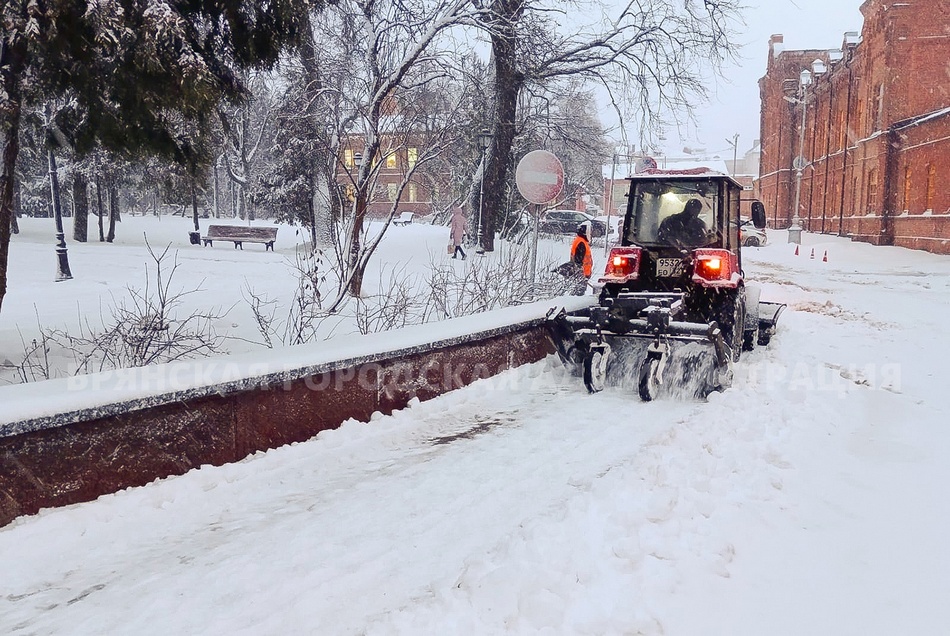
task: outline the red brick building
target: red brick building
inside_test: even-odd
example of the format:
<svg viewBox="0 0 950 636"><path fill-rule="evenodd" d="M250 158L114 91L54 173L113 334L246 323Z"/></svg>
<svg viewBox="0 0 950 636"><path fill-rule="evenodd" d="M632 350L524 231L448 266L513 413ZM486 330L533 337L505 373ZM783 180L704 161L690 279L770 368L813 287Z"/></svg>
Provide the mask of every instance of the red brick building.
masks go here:
<svg viewBox="0 0 950 636"><path fill-rule="evenodd" d="M398 143L392 136L384 136L381 153L382 159L378 158L374 159L374 163L380 163L373 190L368 196L367 209L369 217L382 217L388 215L397 197L400 196L398 208L398 212L411 212L422 217L433 211L435 195L434 191L445 184L444 175L438 174L441 179L433 181L431 171L424 170L415 172L399 195L399 187L408 171L415 166L419 158L421 150L411 142L404 144L401 136ZM352 182L356 169L356 158L362 145L362 137L355 136L349 140L351 147L344 148L341 164L337 176L338 185L343 188L348 198L352 197Z"/></svg>
<svg viewBox="0 0 950 636"><path fill-rule="evenodd" d="M950 129L950 4L945 0L909 0L902 2L867 0L860 7L865 22L861 34L845 33L842 49L785 51L781 34L770 38L767 74L760 79L762 160L756 187L773 227L787 228L795 214L795 192L798 187L798 214L806 231L850 236L856 240L950 253ZM798 165L801 169L800 185L796 186Z"/></svg>

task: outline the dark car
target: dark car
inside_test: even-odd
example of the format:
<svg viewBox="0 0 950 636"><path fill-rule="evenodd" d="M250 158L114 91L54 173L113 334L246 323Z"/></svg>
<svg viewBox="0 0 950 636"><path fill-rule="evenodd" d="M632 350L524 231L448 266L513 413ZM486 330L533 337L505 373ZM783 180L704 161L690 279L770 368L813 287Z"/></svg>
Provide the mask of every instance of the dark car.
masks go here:
<svg viewBox="0 0 950 636"><path fill-rule="evenodd" d="M606 235L606 224L586 213L574 210L549 210L541 216L539 228L540 233L551 234L574 235L581 223L589 221L591 225L591 238L599 238Z"/></svg>

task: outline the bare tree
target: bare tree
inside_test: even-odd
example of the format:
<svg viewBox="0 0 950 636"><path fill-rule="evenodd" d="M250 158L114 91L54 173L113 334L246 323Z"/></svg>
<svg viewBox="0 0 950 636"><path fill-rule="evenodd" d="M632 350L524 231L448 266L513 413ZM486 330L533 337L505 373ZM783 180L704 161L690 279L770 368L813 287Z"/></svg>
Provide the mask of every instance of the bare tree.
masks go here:
<svg viewBox="0 0 950 636"><path fill-rule="evenodd" d="M369 240L366 234L368 204L374 195L380 161L398 145L387 141L397 132L406 130L393 115L393 105L409 103L403 98L410 92L445 72L439 62L448 52L439 50L442 36L453 27L473 24L476 12L469 0L425 0L407 3L379 3L372 0L343 0L325 11L316 25L320 40L325 42L329 50L353 51L354 69L331 84L335 106L331 110L339 114L338 125L333 139L335 159L341 157L340 147L345 140L359 138L362 146L358 151L363 160L352 176L353 197L345 228L342 286L351 296L360 296L365 267L383 234ZM434 147L421 152L417 162L407 170L407 176L438 153ZM394 214L407 178L398 187L399 192L383 227L383 232ZM332 312L344 301L341 293L329 307Z"/></svg>
<svg viewBox="0 0 950 636"><path fill-rule="evenodd" d="M491 41L494 70L492 143L485 172L484 231L482 246L486 251L494 250L494 232L504 209L503 196L513 160L519 102L526 88L543 86L562 77L578 77L607 87L619 110L638 113L641 131L659 125L663 115L691 110L692 98L705 96L704 69L715 68L730 53L729 28L739 9L738 0L686 0L678 4L663 0L631 0L608 20L578 24L582 17L565 21L572 27L567 31L558 27L563 11L552 11L539 3L522 0L490 0L480 20Z"/></svg>
<svg viewBox="0 0 950 636"><path fill-rule="evenodd" d="M267 80L264 74L256 73L248 81L252 93L252 97L237 104L222 105L217 112L222 127L225 147L223 154L228 176L238 189L238 215L250 221L254 220L253 191L255 183L255 176L260 169L260 161L266 141L265 137L273 124L271 114L273 105Z"/></svg>

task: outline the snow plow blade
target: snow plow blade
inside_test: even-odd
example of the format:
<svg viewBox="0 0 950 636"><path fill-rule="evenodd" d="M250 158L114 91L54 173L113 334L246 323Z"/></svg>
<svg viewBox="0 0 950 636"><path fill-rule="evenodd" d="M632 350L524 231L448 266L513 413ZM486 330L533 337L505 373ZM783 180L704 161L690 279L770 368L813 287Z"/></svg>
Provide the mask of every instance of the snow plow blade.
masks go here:
<svg viewBox="0 0 950 636"><path fill-rule="evenodd" d="M671 320L677 310L676 302L667 295L641 295L618 299L615 307L594 307L583 315L567 315L563 313L551 317L560 336L559 353L563 361L583 378L588 391L595 393L608 386L619 386L625 389L635 389L644 402L663 396L691 399L703 399L712 391L725 388L731 383L732 367L732 354L715 322L709 324Z"/></svg>
<svg viewBox="0 0 950 636"><path fill-rule="evenodd" d="M759 323L758 341L757 344L763 346L768 345L776 330L776 327L779 317L786 307L786 304L774 302L759 301L758 305Z"/></svg>

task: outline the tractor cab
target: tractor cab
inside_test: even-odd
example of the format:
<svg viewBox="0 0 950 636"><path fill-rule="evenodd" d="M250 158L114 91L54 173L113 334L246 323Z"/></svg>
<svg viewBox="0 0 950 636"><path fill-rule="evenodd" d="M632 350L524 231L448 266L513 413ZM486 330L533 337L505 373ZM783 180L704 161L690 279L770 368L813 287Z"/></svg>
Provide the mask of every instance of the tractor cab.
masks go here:
<svg viewBox="0 0 950 636"><path fill-rule="evenodd" d="M600 281L604 286L604 293L613 296L622 291L672 291L690 286L698 267L700 274L711 276L710 281L733 281L734 275L741 275L740 220L739 208L742 186L729 176L702 169L683 171L664 171L653 169L631 177L620 248L615 248L604 276ZM756 227L765 227L764 209L757 205L753 215ZM611 267L615 264L626 264L626 268ZM711 267L718 264L717 272ZM636 272L632 267L636 260Z"/></svg>

